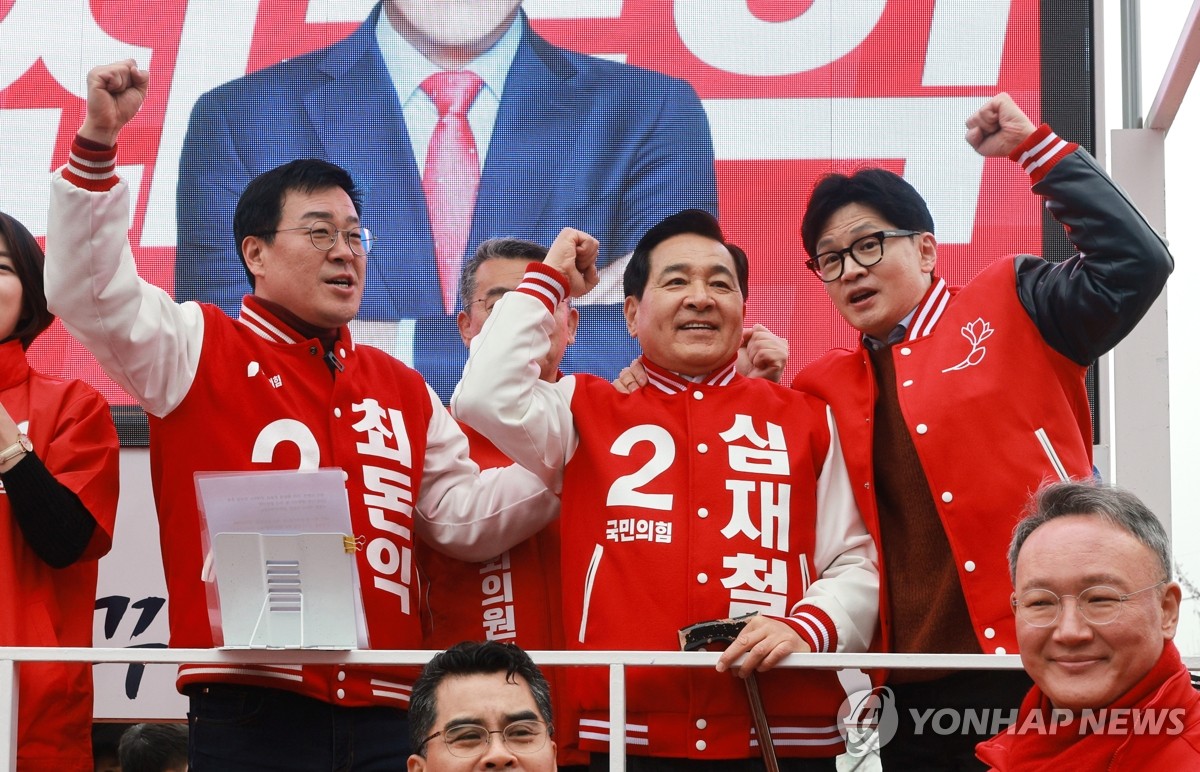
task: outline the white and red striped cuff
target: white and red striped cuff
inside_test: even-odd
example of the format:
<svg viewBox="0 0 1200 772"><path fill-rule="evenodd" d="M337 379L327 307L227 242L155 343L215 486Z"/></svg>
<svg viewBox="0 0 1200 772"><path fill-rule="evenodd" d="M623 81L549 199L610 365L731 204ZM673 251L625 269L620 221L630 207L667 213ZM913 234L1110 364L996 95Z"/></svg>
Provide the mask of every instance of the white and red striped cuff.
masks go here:
<svg viewBox="0 0 1200 772"><path fill-rule="evenodd" d="M810 605L799 605L789 616L779 618L793 628L797 633L809 646L812 652L819 652L824 653L837 651L837 634L836 627L832 619L828 614L818 607Z"/></svg>
<svg viewBox="0 0 1200 772"><path fill-rule="evenodd" d="M530 262L526 268L526 272L516 291L535 297L542 302L549 312L553 313L557 306L569 296L569 283L567 277L556 269L539 262Z"/></svg>
<svg viewBox="0 0 1200 772"><path fill-rule="evenodd" d="M1021 164L1022 168L1030 175L1031 182L1036 184L1063 158L1072 153L1078 148L1077 144L1061 139L1047 124L1043 124L1010 153L1009 158Z"/></svg>
<svg viewBox="0 0 1200 772"><path fill-rule="evenodd" d="M108 147L77 135L72 143L67 164L63 169L63 177L78 187L95 192L108 191L118 183L115 161L117 153L117 146Z"/></svg>

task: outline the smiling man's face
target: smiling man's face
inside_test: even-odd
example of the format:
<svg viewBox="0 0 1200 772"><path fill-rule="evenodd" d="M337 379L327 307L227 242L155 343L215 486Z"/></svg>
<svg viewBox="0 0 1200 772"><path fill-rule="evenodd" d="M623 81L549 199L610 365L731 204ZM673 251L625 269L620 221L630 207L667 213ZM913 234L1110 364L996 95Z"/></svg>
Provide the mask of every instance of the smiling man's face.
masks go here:
<svg viewBox="0 0 1200 772"><path fill-rule="evenodd" d="M1017 616L1015 629L1024 668L1056 707L1069 710L1098 709L1109 705L1136 684L1156 664L1166 641L1174 637L1178 616L1179 586L1173 583L1161 587L1151 587L1162 578L1161 563L1152 550L1127 531L1094 515L1070 515L1051 520L1034 530L1022 546L1015 567L1015 596L1033 589L1046 589L1060 596L1075 595L1098 584L1112 588L1118 596L1149 588L1125 600L1116 620L1099 626L1082 617L1072 597L1061 606L1057 620L1047 627L1034 627Z"/></svg>
<svg viewBox="0 0 1200 772"><path fill-rule="evenodd" d="M637 338L646 357L661 367L689 376L706 375L729 361L737 352L741 340L744 312L744 301L733 256L723 244L702 235L686 233L665 239L650 252L648 280L640 298L632 296L625 298L625 314L630 335Z"/></svg>

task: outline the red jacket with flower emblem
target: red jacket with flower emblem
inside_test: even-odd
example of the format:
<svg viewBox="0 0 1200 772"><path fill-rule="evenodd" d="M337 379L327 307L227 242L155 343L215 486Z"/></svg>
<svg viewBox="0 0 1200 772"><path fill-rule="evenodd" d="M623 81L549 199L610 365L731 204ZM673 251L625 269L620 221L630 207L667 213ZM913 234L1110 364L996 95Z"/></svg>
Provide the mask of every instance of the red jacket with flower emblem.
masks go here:
<svg viewBox="0 0 1200 772"><path fill-rule="evenodd" d="M1051 214L1062 223L1079 254L1057 265L1029 255L999 259L961 289L953 289L937 277L915 311L902 341L892 345L899 404L948 539L978 643L984 652L1016 653L1016 641L1005 549L1030 494L1046 480L1093 475L1091 422L1085 385L1086 366L1122 339L1134 327L1162 289L1174 263L1164 243L1090 156L1041 127L1010 155L1025 166ZM838 422L854 492L868 528L879 539L879 513L874 494L873 439L877 379L864 345L855 350L834 350L804 369L792 386L828 401ZM883 631L890 629L885 585L881 605ZM881 544L881 567L893 558Z"/></svg>

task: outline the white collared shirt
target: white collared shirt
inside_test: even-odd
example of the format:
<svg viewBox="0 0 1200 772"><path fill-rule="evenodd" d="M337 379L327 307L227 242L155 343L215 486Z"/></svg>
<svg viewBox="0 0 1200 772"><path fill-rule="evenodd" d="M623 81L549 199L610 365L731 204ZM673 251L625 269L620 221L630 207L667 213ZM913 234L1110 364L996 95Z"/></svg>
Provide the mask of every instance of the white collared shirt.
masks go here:
<svg viewBox="0 0 1200 772"><path fill-rule="evenodd" d="M376 27L376 38L386 66L398 95L418 169L422 176L430 140L438 119L438 114L432 100L420 87L426 78L442 69L419 52L392 27L385 12L381 12ZM507 74L515 58L524 30L523 15L519 14L504 35L489 49L464 67L476 74L485 82L468 111L468 121L471 127L482 169L497 116Z"/></svg>

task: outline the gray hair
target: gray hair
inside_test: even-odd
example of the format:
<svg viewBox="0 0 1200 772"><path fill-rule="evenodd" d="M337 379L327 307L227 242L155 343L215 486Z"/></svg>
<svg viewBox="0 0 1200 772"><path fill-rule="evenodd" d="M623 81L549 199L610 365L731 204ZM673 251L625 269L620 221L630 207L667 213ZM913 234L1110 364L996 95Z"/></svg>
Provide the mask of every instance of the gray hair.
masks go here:
<svg viewBox="0 0 1200 772"><path fill-rule="evenodd" d="M460 299L464 309L471 302L477 288L476 274L483 263L493 259L522 259L528 262L544 262L548 252L547 248L535 242L511 237L499 237L486 240L479 245L473 257L464 264L460 280Z"/></svg>
<svg viewBox="0 0 1200 772"><path fill-rule="evenodd" d="M436 694L438 686L448 677L500 673L504 673L509 683L515 683L515 675L521 675L528 684L535 704L551 735L553 731L550 688L544 676L526 652L514 644L491 641L480 642L464 641L436 655L427 663L412 689L409 710L409 726L413 752L425 757L425 750L421 743L431 734L437 714Z"/></svg>
<svg viewBox="0 0 1200 772"><path fill-rule="evenodd" d="M1153 552L1158 560L1164 580L1172 576L1170 540L1160 521L1137 496L1125 489L1095 481L1068 481L1051 483L1043 486L1034 494L1026 508L1025 515L1015 527L1008 553L1010 576L1014 583L1017 558L1024 543L1035 530L1046 523L1060 517L1075 515L1093 515L1129 533Z"/></svg>

